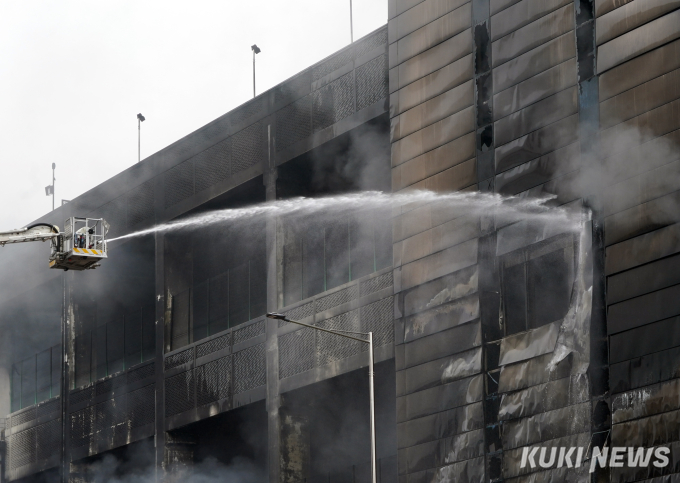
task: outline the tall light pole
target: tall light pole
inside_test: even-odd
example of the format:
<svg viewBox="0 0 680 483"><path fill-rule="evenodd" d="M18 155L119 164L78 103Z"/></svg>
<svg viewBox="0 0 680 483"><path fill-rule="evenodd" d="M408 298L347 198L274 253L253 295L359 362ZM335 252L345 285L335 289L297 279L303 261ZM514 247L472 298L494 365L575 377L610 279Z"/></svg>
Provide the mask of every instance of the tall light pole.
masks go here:
<svg viewBox="0 0 680 483"><path fill-rule="evenodd" d="M353 43L353 13L352 0L349 0L350 10L350 29L351 39L351 43Z"/></svg>
<svg viewBox="0 0 680 483"><path fill-rule="evenodd" d="M138 124L138 163L141 162L141 122L145 121L145 117L140 113L137 114Z"/></svg>
<svg viewBox="0 0 680 483"><path fill-rule="evenodd" d="M52 184L45 187L45 192L47 196L52 196L52 211L54 211L55 207L55 190L54 192L55 184L55 172L56 164L52 162L52 167L53 175Z"/></svg>
<svg viewBox="0 0 680 483"><path fill-rule="evenodd" d="M369 393L370 415L370 434L371 456L371 467L372 483L377 483L376 437L375 426L375 407L374 384L374 356L373 351L374 347L373 340L373 332L363 333L347 331L327 329L288 319L284 314L270 312L265 315L271 319L283 320L287 322L296 324L313 329L333 334L364 343L369 344ZM367 336L367 340L352 336L357 335Z"/></svg>
<svg viewBox="0 0 680 483"><path fill-rule="evenodd" d="M256 54L260 53L261 49L255 44L251 45L251 49L253 53L253 97L256 97L256 85L255 66L255 58Z"/></svg>

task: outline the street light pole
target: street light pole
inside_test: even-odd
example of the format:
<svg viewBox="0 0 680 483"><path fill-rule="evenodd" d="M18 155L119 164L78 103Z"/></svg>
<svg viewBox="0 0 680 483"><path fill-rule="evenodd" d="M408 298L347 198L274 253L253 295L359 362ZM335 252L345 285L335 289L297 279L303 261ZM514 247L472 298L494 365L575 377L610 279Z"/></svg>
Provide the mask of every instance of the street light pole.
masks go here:
<svg viewBox="0 0 680 483"><path fill-rule="evenodd" d="M55 194L54 190L55 186L55 173L56 163L52 163L53 176L52 191L52 211L54 211L55 207Z"/></svg>
<svg viewBox="0 0 680 483"><path fill-rule="evenodd" d="M283 314L270 312L266 314L267 318L281 320L317 330L333 334L364 343L369 344L369 393L370 415L370 423L371 467L372 483L377 483L376 437L375 426L375 408L374 385L374 351L373 332L363 333L338 330L327 329L289 319ZM368 340L348 335L348 334L367 336Z"/></svg>
<svg viewBox="0 0 680 483"><path fill-rule="evenodd" d="M256 80L255 73L255 58L256 54L260 53L261 49L255 44L251 45L251 49L253 53L253 97L256 97L256 87L255 78Z"/></svg>
<svg viewBox="0 0 680 483"><path fill-rule="evenodd" d="M350 29L351 39L351 43L353 43L353 13L352 0L349 1L350 7Z"/></svg>
<svg viewBox="0 0 680 483"><path fill-rule="evenodd" d="M137 114L138 124L138 163L141 162L141 122L145 121L145 117L140 113Z"/></svg>

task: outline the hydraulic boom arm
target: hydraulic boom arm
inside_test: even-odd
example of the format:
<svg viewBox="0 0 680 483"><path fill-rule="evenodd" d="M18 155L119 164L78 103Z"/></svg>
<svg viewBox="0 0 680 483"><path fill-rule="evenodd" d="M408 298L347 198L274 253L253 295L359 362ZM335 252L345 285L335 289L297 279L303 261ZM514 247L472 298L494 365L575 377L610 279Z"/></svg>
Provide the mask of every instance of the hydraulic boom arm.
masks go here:
<svg viewBox="0 0 680 483"><path fill-rule="evenodd" d="M49 267L55 269L70 270L84 270L98 267L100 261L107 258L107 250L106 237L109 227L108 223L102 218L86 218L70 217L65 224L65 229L62 233L57 226L45 223L39 223L23 228L0 232L0 248L8 244L38 241L50 241L51 250L49 258Z"/></svg>
<svg viewBox="0 0 680 483"><path fill-rule="evenodd" d="M5 232L0 232L0 246L3 246L8 243L19 243L37 241L44 241L53 239L59 236L60 232L57 226L46 224L36 224L25 228L17 229Z"/></svg>

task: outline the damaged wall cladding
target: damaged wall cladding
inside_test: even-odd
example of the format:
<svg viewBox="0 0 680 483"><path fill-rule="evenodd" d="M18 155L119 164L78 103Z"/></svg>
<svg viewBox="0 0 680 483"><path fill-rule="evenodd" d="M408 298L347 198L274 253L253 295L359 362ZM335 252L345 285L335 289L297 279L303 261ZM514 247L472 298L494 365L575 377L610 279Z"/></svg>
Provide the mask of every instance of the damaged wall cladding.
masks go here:
<svg viewBox="0 0 680 483"><path fill-rule="evenodd" d="M333 456L310 443L325 428L319 415L331 410L335 421L363 422L349 407L340 407L330 388L356 386L355 400L364 399L365 351L263 316L269 310L284 312L289 318L343 330L376 332L378 371L392 387L381 386L379 428L389 441L379 441L379 482L528 482L589 480L588 467L521 467L522 452L536 447L665 446L673 450L666 468L597 468L597 482L670 481L680 473L680 230L678 220L680 191L680 3L668 0L389 0L388 24L104 184L109 201L98 209L87 194L50 215L63 219L68 208L103 214L120 233L209 209L235 207L313 192L299 169L315 169L314 155L328 157L333 142L369 132L388 142L392 192L424 188L440 192L481 191L524 198L551 196L553 203L582 216L582 229L512 223L489 214L475 218L437 204L404 205L385 213L331 220L269 220L240 230L161 235L121 250L127 258L151 260L126 276L109 267L112 277L135 290L112 289L102 278L80 286L73 280L72 328L64 351L75 364L66 373L69 394L62 402L54 348L48 378L45 352L56 340L14 359L5 479L14 480L60 467L59 457L43 448L65 442L62 468L85 481L81 468L132 443L155 437L155 462L174 479L173 461L197 472L202 456L211 455L226 463L238 455L256 462L260 482L368 481L366 444L339 430ZM331 406L316 407L314 394ZM114 291L117 295L106 301L100 293Z"/></svg>

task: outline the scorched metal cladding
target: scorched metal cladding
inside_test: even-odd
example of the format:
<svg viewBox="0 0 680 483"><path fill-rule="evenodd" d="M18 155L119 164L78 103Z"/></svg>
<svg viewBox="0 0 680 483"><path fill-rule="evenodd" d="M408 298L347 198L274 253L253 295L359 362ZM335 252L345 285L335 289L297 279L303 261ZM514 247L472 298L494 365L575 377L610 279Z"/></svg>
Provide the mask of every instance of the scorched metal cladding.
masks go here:
<svg viewBox="0 0 680 483"><path fill-rule="evenodd" d="M0 301L4 378L1 407L7 412L3 479L88 481L111 477L180 480L194 477L279 482L370 482L366 348L330 334L263 317L271 310L319 328L375 334L378 482L588 481L673 481L678 478L680 347L678 192L680 188L680 40L679 3L670 1L389 0L389 24L177 142L38 221L53 224L71 216L70 207L111 223L109 263L84 278L34 274L31 249L18 250L26 277L16 280L16 262L4 256ZM365 190L392 192L390 206L376 193L356 195ZM60 340L59 318L67 329Z"/></svg>

